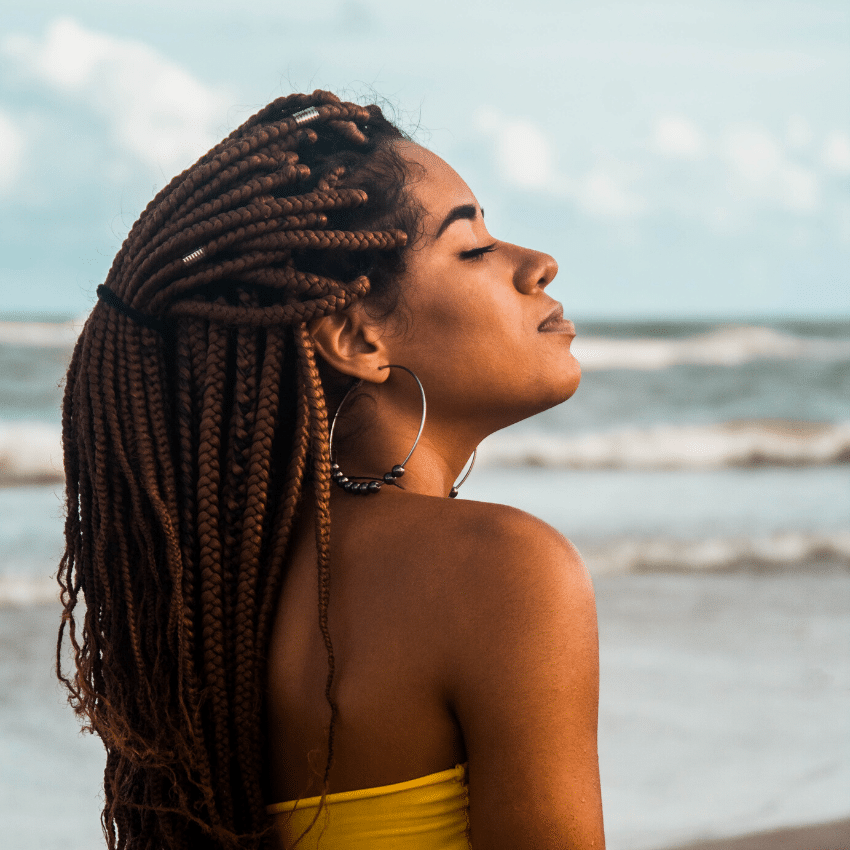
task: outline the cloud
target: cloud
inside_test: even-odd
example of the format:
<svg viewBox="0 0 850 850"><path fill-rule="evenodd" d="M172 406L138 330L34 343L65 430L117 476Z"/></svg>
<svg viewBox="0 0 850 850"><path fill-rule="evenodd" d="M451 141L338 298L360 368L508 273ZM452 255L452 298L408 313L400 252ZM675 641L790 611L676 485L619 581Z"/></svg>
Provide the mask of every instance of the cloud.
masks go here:
<svg viewBox="0 0 850 850"><path fill-rule="evenodd" d="M788 160L781 145L767 130L757 126L732 129L726 134L722 148L722 156L730 170L729 191L736 200L750 200L800 213L811 213L818 207L820 200L820 180L812 169Z"/></svg>
<svg viewBox="0 0 850 850"><path fill-rule="evenodd" d="M84 28L71 18L63 17L52 21L40 40L17 34L3 39L2 50L23 70L57 92L75 97L106 122L114 142L122 149L152 168L169 174L188 165L219 139L222 117L233 100L226 92L206 86L181 67L141 41L119 38Z"/></svg>
<svg viewBox="0 0 850 850"><path fill-rule="evenodd" d="M541 125L490 107L479 109L475 116L475 128L489 138L496 172L506 185L522 190L542 192L561 201L572 202L576 209L589 217L621 223L671 214L726 231L758 229L774 213L790 215L798 226L799 219L832 209L836 175L850 174L850 137L841 131L828 134L822 146L815 145L816 135L806 118L792 113L775 131L757 123L719 127L709 133L689 116L673 113L657 116L650 126L649 143L626 160L623 154L589 146L575 152L589 164L582 168L565 156L558 160L557 147Z"/></svg>
<svg viewBox="0 0 850 850"><path fill-rule="evenodd" d="M522 189L557 190L559 182L555 171L552 147L546 134L528 119L508 117L491 108L483 108L478 110L475 116L475 126L494 139L496 164L501 176L507 183Z"/></svg>
<svg viewBox="0 0 850 850"><path fill-rule="evenodd" d="M761 128L754 127L734 130L727 134L724 147L725 157L742 178L755 182L767 178L780 167L782 159L781 149L773 137Z"/></svg>
<svg viewBox="0 0 850 850"><path fill-rule="evenodd" d="M824 165L830 170L842 174L850 174L850 137L845 133L836 131L828 135L824 145L822 158Z"/></svg>
<svg viewBox="0 0 850 850"><path fill-rule="evenodd" d="M575 195L581 207L588 213L597 217L622 218L631 218L645 211L646 205L644 200L628 188L626 180L611 169L597 166L577 181Z"/></svg>
<svg viewBox="0 0 850 850"><path fill-rule="evenodd" d="M672 115L659 118L655 124L652 140L652 148L658 153L671 157L691 160L701 158L705 149L705 143L701 132L693 123L682 117Z"/></svg>
<svg viewBox="0 0 850 850"><path fill-rule="evenodd" d="M5 191L11 188L21 171L23 165L25 144L25 137L23 132L8 114L0 109L0 191Z"/></svg>
<svg viewBox="0 0 850 850"><path fill-rule="evenodd" d="M645 203L627 188L629 182L616 162L611 165L596 165L583 175L576 177L563 174L557 169L553 147L546 133L539 127L527 119L508 116L492 108L482 108L474 115L477 129L493 139L495 164L500 177L509 185L520 189L542 191L555 197L572 199L583 212L595 217L620 219L633 217L644 210Z"/></svg>

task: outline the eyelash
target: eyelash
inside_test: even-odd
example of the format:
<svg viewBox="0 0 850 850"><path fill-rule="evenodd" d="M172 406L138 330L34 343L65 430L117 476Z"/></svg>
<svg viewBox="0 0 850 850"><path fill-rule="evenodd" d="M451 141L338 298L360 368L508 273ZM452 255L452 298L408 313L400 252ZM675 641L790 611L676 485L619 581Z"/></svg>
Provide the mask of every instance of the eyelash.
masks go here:
<svg viewBox="0 0 850 850"><path fill-rule="evenodd" d="M478 248L460 252L460 260L472 260L477 259L488 253L495 251L498 244L494 242L492 244Z"/></svg>

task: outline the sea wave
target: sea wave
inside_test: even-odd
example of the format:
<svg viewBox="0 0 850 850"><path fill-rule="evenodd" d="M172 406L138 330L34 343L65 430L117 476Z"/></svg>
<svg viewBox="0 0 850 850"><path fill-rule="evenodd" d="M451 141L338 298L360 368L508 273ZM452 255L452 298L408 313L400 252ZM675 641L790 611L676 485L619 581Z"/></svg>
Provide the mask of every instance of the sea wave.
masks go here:
<svg viewBox="0 0 850 850"><path fill-rule="evenodd" d="M850 531L829 532L785 532L758 538L737 537L696 540L681 540L664 537L625 539L602 544L579 546L590 573L597 575L651 572L681 572L692 573L726 571L746 569L765 572L778 569L817 570L834 566L850 570Z"/></svg>
<svg viewBox="0 0 850 850"><path fill-rule="evenodd" d="M735 325L720 325L704 333L683 337L652 336L648 337L584 336L579 326L579 333L571 348L585 371L620 369L637 370L659 370L682 364L734 366L760 359L808 359L835 360L850 359L850 339L800 336L765 326ZM87 317L79 317L65 323L0 321L0 344L39 348L72 348Z"/></svg>
<svg viewBox="0 0 850 850"><path fill-rule="evenodd" d="M488 438L479 448L478 462L481 466L562 468L569 469L702 470L767 466L819 466L850 462L850 421L838 423L818 423L783 420L748 420L705 425L663 425L646 428L626 428L614 431L567 435L538 432L498 433ZM41 483L63 480L60 427L39 422L0 423L0 486Z"/></svg>
<svg viewBox="0 0 850 850"><path fill-rule="evenodd" d="M0 344L15 346L37 348L54 348L69 349L73 348L87 317L83 317L62 323L48 322L22 322L0 321Z"/></svg>
<svg viewBox="0 0 850 850"><path fill-rule="evenodd" d="M761 466L816 466L850 462L850 422L830 423L799 422L790 420L746 420L704 425L662 425L645 428L625 428L614 431L569 435L534 432L498 433L488 438L479 449L479 463L491 466L534 466L552 468L593 469L714 469Z"/></svg>
<svg viewBox="0 0 850 850"><path fill-rule="evenodd" d="M60 427L40 422L25 422L0 423L0 485L9 485L41 483L63 480L62 463L61 432Z"/></svg>
<svg viewBox="0 0 850 850"><path fill-rule="evenodd" d="M654 572L699 573L741 570L764 572L787 570L815 572L827 569L850 569L850 531L844 532L787 532L759 538L717 538L698 540L681 540L663 537L623 539L601 544L580 543L580 550L590 572L595 576ZM14 606L19 607L57 603L59 592L56 580L45 575L8 574L0 576L0 608Z"/></svg>
<svg viewBox="0 0 850 850"><path fill-rule="evenodd" d="M57 604L59 597L59 587L55 579L44 576L14 575L0 575L0 608L13 606L18 607L45 604Z"/></svg>
<svg viewBox="0 0 850 850"><path fill-rule="evenodd" d="M585 371L620 369L639 370L659 370L682 364L734 366L761 359L806 359L841 360L850 358L850 340L798 336L762 326L723 325L702 334L679 338L649 337L620 338L595 336L583 337L580 332L572 344L572 351Z"/></svg>

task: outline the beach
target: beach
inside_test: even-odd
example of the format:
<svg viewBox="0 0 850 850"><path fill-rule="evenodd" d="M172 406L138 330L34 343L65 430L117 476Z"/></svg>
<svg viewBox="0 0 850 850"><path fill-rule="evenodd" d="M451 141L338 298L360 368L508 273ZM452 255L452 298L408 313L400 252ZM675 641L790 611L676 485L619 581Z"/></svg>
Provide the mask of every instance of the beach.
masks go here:
<svg viewBox="0 0 850 850"><path fill-rule="evenodd" d="M574 400L488 438L460 497L510 504L542 518L571 539L584 557L597 591L601 666L599 749L608 850L791 850L850 849L850 616L850 323L837 321L754 325L666 322L589 325L577 338L585 375ZM82 734L52 672L58 616L54 575L62 549L63 510L59 421L62 376L77 324L11 321L0 324L0 846L14 850L89 850L103 845L99 822L103 751L98 739Z"/></svg>
<svg viewBox="0 0 850 850"><path fill-rule="evenodd" d="M849 846L847 790L850 786L850 720L846 696L850 678L850 623L846 614L850 600L850 572L843 563L814 561L793 571L742 570L698 575L660 573L596 576L601 653L600 752L608 850L663 850L684 847L694 850L837 850ZM52 672L58 609L50 604L6 605L0 609L0 728L0 820L4 825L4 846L14 850L84 850L102 845L98 821L103 752L96 738L80 733Z"/></svg>
<svg viewBox="0 0 850 850"><path fill-rule="evenodd" d="M846 850L850 845L850 818L840 821L804 827L797 827L769 831L717 841L702 841L688 844L672 850Z"/></svg>
<svg viewBox="0 0 850 850"><path fill-rule="evenodd" d="M847 816L850 779L850 718L846 698L850 677L850 619L850 573L843 564L815 560L802 569L765 572L763 568L695 575L661 573L597 578L601 666L599 748L609 850L646 850L684 845L690 841L727 839L759 831L835 821ZM819 845L800 844L811 850Z"/></svg>

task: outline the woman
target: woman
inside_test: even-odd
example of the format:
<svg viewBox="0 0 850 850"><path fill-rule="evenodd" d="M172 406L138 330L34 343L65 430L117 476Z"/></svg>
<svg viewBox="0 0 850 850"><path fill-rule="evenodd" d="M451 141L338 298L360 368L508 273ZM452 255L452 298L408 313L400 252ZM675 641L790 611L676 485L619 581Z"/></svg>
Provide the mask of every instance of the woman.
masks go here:
<svg viewBox="0 0 850 850"><path fill-rule="evenodd" d="M512 508L447 498L470 455L485 435L567 399L577 387L581 371L569 351L574 331L545 290L558 269L552 257L491 239L475 196L446 162L404 138L374 107L359 107L320 92L283 98L269 105L163 190L139 218L116 259L69 367L63 422L68 501L67 546L60 571L68 632L77 664L68 685L77 708L107 749L104 824L110 848L298 847L603 848L596 749L598 674L595 615L591 585L576 550L552 528Z"/></svg>

